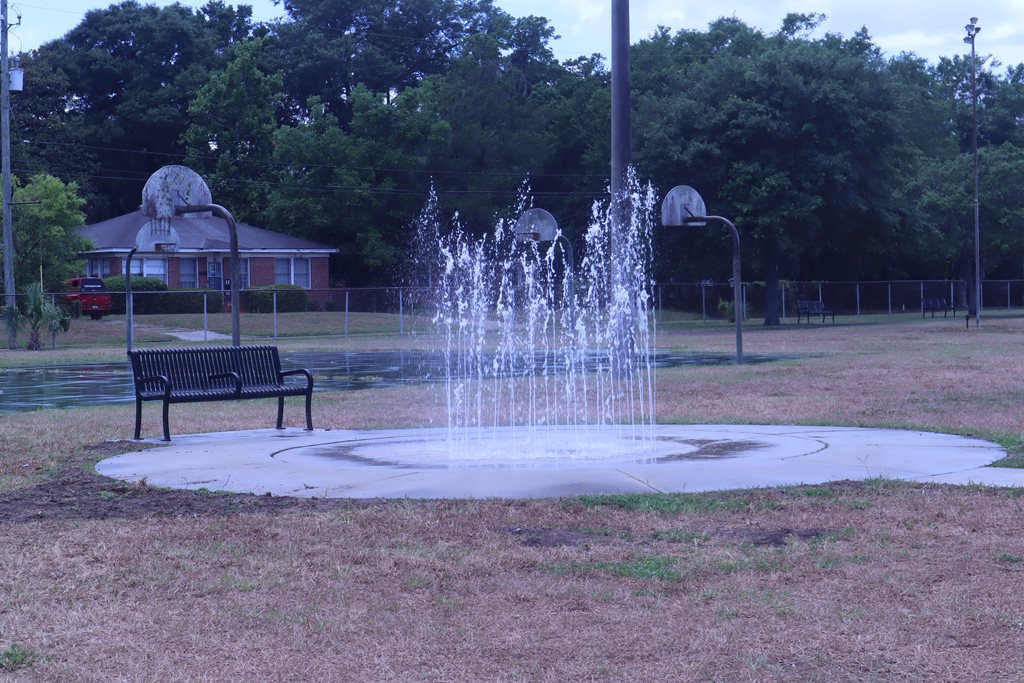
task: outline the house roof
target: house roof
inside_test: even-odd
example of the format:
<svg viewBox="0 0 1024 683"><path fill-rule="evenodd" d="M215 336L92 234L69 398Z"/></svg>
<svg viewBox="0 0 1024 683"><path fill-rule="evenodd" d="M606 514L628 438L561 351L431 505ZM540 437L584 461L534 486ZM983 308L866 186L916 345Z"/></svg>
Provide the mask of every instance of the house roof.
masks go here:
<svg viewBox="0 0 1024 683"><path fill-rule="evenodd" d="M169 219L179 238L178 250L201 251L226 251L230 249L230 237L226 220L214 216L189 215L173 217ZM80 235L93 243L93 248L87 253L102 252L126 252L135 246L137 233L151 218L138 211L126 214L80 228ZM292 251L328 253L337 253L339 249L327 245L245 224L236 221L237 232L240 251Z"/></svg>

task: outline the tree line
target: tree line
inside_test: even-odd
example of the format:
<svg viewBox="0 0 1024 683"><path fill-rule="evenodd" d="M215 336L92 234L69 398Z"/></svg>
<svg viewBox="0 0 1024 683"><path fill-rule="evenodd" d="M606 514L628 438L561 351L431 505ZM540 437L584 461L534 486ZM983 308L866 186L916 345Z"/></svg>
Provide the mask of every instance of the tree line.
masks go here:
<svg viewBox="0 0 1024 683"><path fill-rule="evenodd" d="M52 176L75 186L88 220L99 220L136 209L144 180L159 166L184 162L206 177L216 202L227 206L239 220L340 247L335 276L345 285L393 283L413 243L410 227L433 187L442 206L471 231L486 232L527 181L536 205L550 210L573 241L583 235L593 201L606 195L609 170L610 73L601 54L558 61L549 46L557 31L544 17L513 17L487 0L284 0L285 19L268 23L254 22L251 7L213 0L197 11L177 4L159 7L129 0L90 13L66 35L22 56L27 88L12 98L12 166L22 178ZM703 30L659 31L632 46L633 161L639 173L663 192L680 183L698 188L712 212L733 218L744 239L745 278L766 281L770 298L779 279L961 278L970 284L973 265L972 97L970 56L955 54L932 64L910 53L885 57L868 34L814 36L823 15L790 14L770 33L733 18L718 19ZM1023 275L1024 64L1005 67L982 54L977 74L983 271L988 278ZM656 236L656 276L661 282L728 278L728 237L711 231L673 228Z"/></svg>

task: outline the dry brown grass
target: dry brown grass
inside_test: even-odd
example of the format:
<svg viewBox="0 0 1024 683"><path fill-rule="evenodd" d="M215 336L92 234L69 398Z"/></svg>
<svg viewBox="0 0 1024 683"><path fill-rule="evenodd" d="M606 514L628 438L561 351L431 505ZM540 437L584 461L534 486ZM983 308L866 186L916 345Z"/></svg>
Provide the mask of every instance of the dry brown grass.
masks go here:
<svg viewBox="0 0 1024 683"><path fill-rule="evenodd" d="M709 495L525 501L460 501L314 505L257 514L217 514L0 522L0 680L53 681L167 680L698 680L723 681L1018 680L1023 670L1024 598L1016 585L1024 565L1021 490L916 486L877 481ZM1021 440L1019 404L1024 321L1007 318L967 332L957 324L851 325L746 331L747 352L801 354L794 362L671 370L658 374L659 418L674 421L814 422L914 426L993 436L1012 446ZM4 416L0 421L0 491L44 480L97 442L130 435L133 410L126 406ZM422 426L439 421L430 387L317 395L315 423L337 427ZM172 406L172 431L270 426L274 404L251 402L216 411L207 406ZM728 327L662 334L661 344L729 352L732 339ZM33 654L30 664L4 668L13 643ZM147 405L145 431L159 433L159 409ZM291 403L285 415L298 425L302 409Z"/></svg>
<svg viewBox="0 0 1024 683"><path fill-rule="evenodd" d="M1019 537L1020 500L995 491L906 487L890 489L850 485L720 496L747 502L743 508L673 513L641 512L570 502L382 503L379 507L273 515L20 524L4 528L0 558L1 626L4 640L18 642L41 658L17 676L26 680L722 680L1012 680L1024 665L1019 644L1024 625L1024 598L1016 587L1024 546ZM779 547L743 544L737 530L807 528L826 532L810 541L791 539ZM634 575L650 564L657 570L649 577ZM577 531L559 536L543 530Z"/></svg>

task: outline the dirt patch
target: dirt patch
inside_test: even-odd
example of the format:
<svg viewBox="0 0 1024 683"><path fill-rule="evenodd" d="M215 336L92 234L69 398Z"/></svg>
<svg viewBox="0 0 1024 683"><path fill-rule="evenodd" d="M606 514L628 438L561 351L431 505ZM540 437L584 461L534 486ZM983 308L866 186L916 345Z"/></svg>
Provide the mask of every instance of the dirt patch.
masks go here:
<svg viewBox="0 0 1024 683"><path fill-rule="evenodd" d="M532 547L550 548L564 546L580 546L587 545L602 536L591 532L542 528L517 528L504 528L496 530L502 533L507 534L519 539L523 546Z"/></svg>
<svg viewBox="0 0 1024 683"><path fill-rule="evenodd" d="M315 510L333 508L349 508L375 504L370 502L341 499L306 499L202 490L196 491L148 486L144 483L128 483L102 476L90 470L97 459L125 452L125 446L122 442L108 441L87 445L81 454L55 476L32 486L0 494L0 518L8 522L21 522L41 520L67 520L136 519L171 516L204 516L262 512L271 513L296 509ZM138 451L138 444L132 445Z"/></svg>

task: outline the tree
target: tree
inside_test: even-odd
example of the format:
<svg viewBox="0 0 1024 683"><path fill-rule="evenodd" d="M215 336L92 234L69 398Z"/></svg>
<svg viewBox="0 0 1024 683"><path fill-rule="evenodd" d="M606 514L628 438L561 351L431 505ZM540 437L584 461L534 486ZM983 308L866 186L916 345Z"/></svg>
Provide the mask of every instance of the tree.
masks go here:
<svg viewBox="0 0 1024 683"><path fill-rule="evenodd" d="M65 280L80 270L81 262L76 256L89 246L78 234L78 229L85 224L84 202L75 183L65 183L52 175L33 175L23 187L15 180L13 195L13 226L15 234L15 280L22 283L41 282L46 291L61 291Z"/></svg>
<svg viewBox="0 0 1024 683"><path fill-rule="evenodd" d="M389 97L419 83L427 76L444 72L453 54L457 53L476 3L453 0L285 0L284 7L292 20L275 25L273 32L274 49L268 58L275 59L270 68L285 72L287 106L293 123L307 115L305 107L309 98L314 96L343 127L348 127L352 113L350 98L356 86L360 85ZM479 4L490 8L490 0Z"/></svg>
<svg viewBox="0 0 1024 683"><path fill-rule="evenodd" d="M259 56L264 46L264 40L254 40L239 45L232 60L222 72L215 73L197 93L188 110L192 120L184 136L187 151L186 164L204 176L216 203L227 206L239 220L258 224L265 216L269 191L268 184L273 176L269 167L273 152L273 136L277 127L275 115L276 106L281 97L282 78L280 74L265 74L259 66Z"/></svg>
<svg viewBox="0 0 1024 683"><path fill-rule="evenodd" d="M64 93L47 92L44 100L34 100L33 147L53 144L60 155L48 155L48 171L64 178L90 178L95 192L104 202L89 202L90 217L98 218L135 209L139 200L139 188L153 171L184 154L182 136L189 122L187 107L213 71L222 69L229 61L234 45L252 33L251 7L230 8L217 1L197 11L176 3L163 7L126 0L103 9L89 11L81 22L63 37L39 47L28 64L65 81Z"/></svg>
<svg viewBox="0 0 1024 683"><path fill-rule="evenodd" d="M854 255L866 253L865 245L885 242L896 223L891 210L892 186L898 174L897 100L883 60L864 30L847 40L831 34L815 41L798 36L821 20L816 16L788 16L779 32L768 37L733 19L714 22L705 34L683 31L671 40L663 33L637 46L636 72L647 74L642 65L658 63L651 76L637 78L636 160L640 170L666 187L685 182L701 191L713 211L732 217L743 235L744 262L766 281L766 325L779 323L778 283L784 273L792 277L841 277L856 267Z"/></svg>
<svg viewBox="0 0 1024 683"><path fill-rule="evenodd" d="M446 124L434 116L436 108L428 99L430 93L413 88L389 99L358 86L351 96L352 118L347 132L315 98L307 105L313 116L306 122L280 128L274 136L274 162L278 180L270 197L269 220L275 227L296 235L342 247L343 253L360 255L360 263L348 266L345 278L349 281L386 273L394 266L408 241L401 231L426 193L428 175L421 173L431 150L450 132Z"/></svg>

